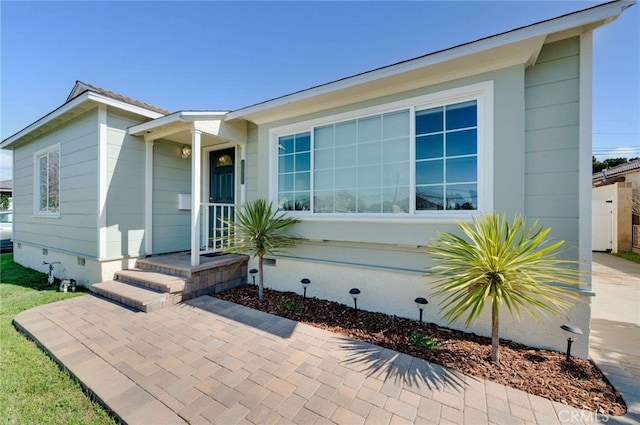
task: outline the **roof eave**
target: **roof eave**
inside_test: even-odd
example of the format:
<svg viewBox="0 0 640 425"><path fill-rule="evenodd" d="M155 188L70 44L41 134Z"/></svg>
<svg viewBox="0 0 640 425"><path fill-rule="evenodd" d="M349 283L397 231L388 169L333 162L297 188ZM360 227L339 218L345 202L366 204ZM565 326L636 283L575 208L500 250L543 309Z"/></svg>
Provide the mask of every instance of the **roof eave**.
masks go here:
<svg viewBox="0 0 640 425"><path fill-rule="evenodd" d="M531 51L530 59L526 61L534 60L548 36L576 28L584 27L585 31L591 31L614 20L627 8L634 4L635 0L629 1L615 1L503 33L441 51L380 68L273 99L230 112L226 116L226 120L243 119L264 122L264 119L255 120L258 116L270 110L318 96L340 91L349 88L405 73L422 68L426 68L474 54L537 38L542 41L537 49Z"/></svg>
<svg viewBox="0 0 640 425"><path fill-rule="evenodd" d="M73 98L18 132L2 141L0 144L0 149L6 149L18 142L37 130L41 129L86 104L101 104L113 107L142 116L146 118L155 119L164 115L163 114L107 97L90 91L87 91Z"/></svg>
<svg viewBox="0 0 640 425"><path fill-rule="evenodd" d="M174 124L179 122L192 123L197 121L214 120L223 120L228 112L224 111L178 111L168 115L159 117L159 118L143 123L135 125L129 128L129 134L139 136L164 126Z"/></svg>

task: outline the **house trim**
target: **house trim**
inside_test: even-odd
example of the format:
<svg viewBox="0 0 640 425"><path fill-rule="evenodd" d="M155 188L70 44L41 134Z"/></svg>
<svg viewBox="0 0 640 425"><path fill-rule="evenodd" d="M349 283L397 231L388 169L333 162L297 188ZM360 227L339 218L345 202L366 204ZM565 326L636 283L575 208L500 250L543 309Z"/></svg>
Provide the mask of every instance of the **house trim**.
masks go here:
<svg viewBox="0 0 640 425"><path fill-rule="evenodd" d="M98 168L97 172L98 176L98 212L97 216L98 242L98 258L103 258L107 256L107 199L108 187L107 170L108 158L107 151L108 147L107 142L108 135L107 128L107 106L101 104L98 108Z"/></svg>
<svg viewBox="0 0 640 425"><path fill-rule="evenodd" d="M474 99L478 101L478 122L480 127L477 137L478 188L481 188L481 194L478 198L478 209L467 211L415 211L415 191L410 199L410 212L404 214L382 213L369 214L363 213L321 213L290 211L288 213L305 221L326 221L414 223L418 222L433 223L448 223L460 220L470 220L472 216L493 210L493 169L494 119L493 115L494 105L494 82L490 80L425 95L418 96L405 99L309 120L269 129L269 198L272 203L278 205L278 137L286 135L311 131L316 127L332 123L337 123L363 117L402 110L409 110L410 118L410 146L409 183L411 192L415 190L415 111L448 104ZM313 178L311 178L311 193L313 194ZM312 147L312 168L313 166L313 145Z"/></svg>
<svg viewBox="0 0 640 425"><path fill-rule="evenodd" d="M154 158L153 160L154 150L154 141L145 141L145 237L145 254L150 256L153 252L153 174Z"/></svg>
<svg viewBox="0 0 640 425"><path fill-rule="evenodd" d="M592 66L593 56L593 32L588 32L580 36L579 88L579 152L578 156L579 178L578 186L579 211L578 224L580 239L578 257L581 271L587 284L587 288L591 288L592 234L592 117L592 102L593 70Z"/></svg>
<svg viewBox="0 0 640 425"><path fill-rule="evenodd" d="M163 116L161 113L155 112L101 95L90 92L86 92L81 95L65 103L48 114L6 139L0 145L1 150L7 148L15 143L31 140L43 133L80 114L98 105L104 105L111 106L148 118L154 119Z"/></svg>

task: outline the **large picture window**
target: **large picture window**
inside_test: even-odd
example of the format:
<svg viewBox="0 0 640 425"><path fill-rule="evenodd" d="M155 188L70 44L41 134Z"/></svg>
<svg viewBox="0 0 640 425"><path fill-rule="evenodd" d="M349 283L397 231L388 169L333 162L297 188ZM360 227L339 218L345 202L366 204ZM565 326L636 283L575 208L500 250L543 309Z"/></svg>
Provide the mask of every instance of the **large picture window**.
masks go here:
<svg viewBox="0 0 640 425"><path fill-rule="evenodd" d="M358 213L409 212L409 113L405 110L314 128L314 213Z"/></svg>
<svg viewBox="0 0 640 425"><path fill-rule="evenodd" d="M492 136L491 115L492 102L491 82L448 91L438 102L438 95L429 95L390 104L386 111L383 106L362 111L361 116L339 115L331 122L329 118L291 126L302 131L275 130L278 153L277 196L279 208L283 210L300 211L319 216L416 215L427 217L451 211L451 217L460 217L463 211L475 211L486 207L491 201L490 172L491 158L481 161Z"/></svg>
<svg viewBox="0 0 640 425"><path fill-rule="evenodd" d="M59 214L59 201L60 183L59 179L60 153L60 148L57 146L47 151L41 152L36 155L36 168L35 172L37 184L35 204L36 212L42 214Z"/></svg>

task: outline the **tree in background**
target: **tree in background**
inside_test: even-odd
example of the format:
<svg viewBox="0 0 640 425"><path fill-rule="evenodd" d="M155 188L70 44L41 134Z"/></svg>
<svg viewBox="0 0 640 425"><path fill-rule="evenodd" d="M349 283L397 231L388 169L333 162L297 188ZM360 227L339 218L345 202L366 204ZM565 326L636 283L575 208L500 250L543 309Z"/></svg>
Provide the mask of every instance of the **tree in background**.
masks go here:
<svg viewBox="0 0 640 425"><path fill-rule="evenodd" d="M598 161L595 156L592 156L592 173L596 173L609 168L639 159L640 158L629 158L631 159L623 158L607 158L602 161Z"/></svg>
<svg viewBox="0 0 640 425"><path fill-rule="evenodd" d="M0 194L0 210L8 210L10 205L11 198L8 194L2 193L4 194Z"/></svg>

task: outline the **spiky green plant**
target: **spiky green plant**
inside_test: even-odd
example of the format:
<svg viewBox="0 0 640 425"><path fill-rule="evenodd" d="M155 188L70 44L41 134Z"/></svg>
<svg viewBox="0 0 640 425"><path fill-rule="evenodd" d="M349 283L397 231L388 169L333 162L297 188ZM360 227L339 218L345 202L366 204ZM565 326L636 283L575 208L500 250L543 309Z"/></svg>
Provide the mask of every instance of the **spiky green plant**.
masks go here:
<svg viewBox="0 0 640 425"><path fill-rule="evenodd" d="M427 271L427 275L439 276L434 282L434 295L440 298L440 310L449 323L455 322L466 314L465 324L468 328L479 316L488 300L491 307L492 329L492 360L499 364L499 309L504 303L512 317L521 318L523 310L537 322L539 313L561 315L577 296L575 292L563 285L579 285L579 274L575 261L557 259L557 251L565 241L551 243L547 237L551 229L540 226L537 219L531 227L527 227L525 219L517 214L510 225L505 215L489 214L483 217L473 219L472 223L458 222L467 239L448 233L439 232L439 236L425 251L433 258L436 265Z"/></svg>
<svg viewBox="0 0 640 425"><path fill-rule="evenodd" d="M263 272L263 256L276 254L284 249L294 247L302 239L287 232L300 220L289 216L273 208L272 204L262 199L258 199L253 202L249 202L235 212L235 219L221 218L222 228L218 229L221 236L216 239L221 245L227 247L224 251L240 253L252 253L254 258L258 257L259 283L259 292L258 297L261 302L264 297Z"/></svg>

